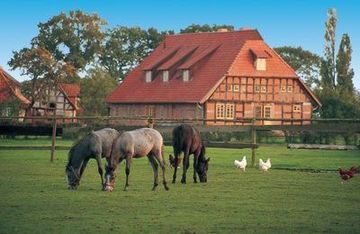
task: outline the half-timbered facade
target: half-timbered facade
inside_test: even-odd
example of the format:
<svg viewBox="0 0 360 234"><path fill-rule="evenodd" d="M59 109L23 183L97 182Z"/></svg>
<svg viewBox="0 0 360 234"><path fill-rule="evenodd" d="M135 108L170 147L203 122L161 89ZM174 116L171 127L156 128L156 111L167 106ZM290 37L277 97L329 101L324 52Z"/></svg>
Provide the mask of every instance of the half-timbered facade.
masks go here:
<svg viewBox="0 0 360 234"><path fill-rule="evenodd" d="M60 84L57 89L50 89L45 92L42 92L42 95L38 95L38 99L34 103L33 108L33 114L39 116L53 116L55 111L56 117L74 117L78 116L82 109L80 103L80 86L76 84ZM74 120L67 120L67 122L74 122Z"/></svg>
<svg viewBox="0 0 360 234"><path fill-rule="evenodd" d="M291 122L279 121L273 119L310 119L313 110L321 106L320 102L286 62L271 48L265 43L257 30L246 29L232 32L192 33L166 36L165 40L137 67L126 77L124 81L107 99L110 110L110 115L127 117L138 116L151 116L157 118L171 119L188 118L206 119L205 123L210 125L237 124L243 123L234 121L246 118L266 118L270 120L259 120L256 124L287 124ZM141 124L141 121L127 119L126 124Z"/></svg>

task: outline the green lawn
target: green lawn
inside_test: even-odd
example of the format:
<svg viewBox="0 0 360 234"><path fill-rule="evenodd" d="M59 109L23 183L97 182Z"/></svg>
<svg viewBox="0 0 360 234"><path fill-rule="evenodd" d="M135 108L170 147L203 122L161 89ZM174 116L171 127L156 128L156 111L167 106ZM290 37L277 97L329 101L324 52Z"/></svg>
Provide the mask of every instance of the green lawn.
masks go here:
<svg viewBox="0 0 360 234"><path fill-rule="evenodd" d="M130 176L130 186L127 192L122 191L124 183L124 165L120 166L116 188L112 193L100 191L100 181L98 177L95 161L91 161L83 177L79 190L68 192L64 170L67 158L67 151L56 151L57 160L53 163L49 163L50 151L0 151L0 208L0 233L131 233L291 233L312 233L316 232L335 233L353 233L360 232L360 208L360 177L358 176L348 183L341 184L338 174L334 172L311 173L294 170L278 170L283 168L300 169L334 170L339 167L348 167L352 165L360 165L360 151L341 151L289 150L282 146L261 146L257 151L257 156L263 158L271 157L274 167L267 173L261 173L258 169L248 168L244 174L233 167L233 161L247 155L250 162L251 150L221 149L209 148L207 152L211 159L207 184L192 184L192 169L188 173L188 184L183 185L179 182L182 174L178 172L178 182L170 185L168 192L160 185L155 193L151 191L153 178L151 166L145 158L134 160ZM171 181L172 171L167 168L167 180ZM166 147L166 156L172 148ZM66 146L69 142L58 141ZM6 144L1 139L0 144Z"/></svg>

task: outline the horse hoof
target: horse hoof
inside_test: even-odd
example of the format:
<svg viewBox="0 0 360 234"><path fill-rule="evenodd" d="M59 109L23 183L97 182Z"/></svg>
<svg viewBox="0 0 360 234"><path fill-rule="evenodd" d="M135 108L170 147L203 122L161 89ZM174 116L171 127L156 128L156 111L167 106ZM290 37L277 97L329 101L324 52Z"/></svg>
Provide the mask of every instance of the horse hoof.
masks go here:
<svg viewBox="0 0 360 234"><path fill-rule="evenodd" d="M186 184L186 180L181 180L182 185L183 184Z"/></svg>
<svg viewBox="0 0 360 234"><path fill-rule="evenodd" d="M164 186L164 187L167 192L169 189L169 187L168 186Z"/></svg>
<svg viewBox="0 0 360 234"><path fill-rule="evenodd" d="M106 186L104 190L105 191L112 192L114 188L111 186Z"/></svg>

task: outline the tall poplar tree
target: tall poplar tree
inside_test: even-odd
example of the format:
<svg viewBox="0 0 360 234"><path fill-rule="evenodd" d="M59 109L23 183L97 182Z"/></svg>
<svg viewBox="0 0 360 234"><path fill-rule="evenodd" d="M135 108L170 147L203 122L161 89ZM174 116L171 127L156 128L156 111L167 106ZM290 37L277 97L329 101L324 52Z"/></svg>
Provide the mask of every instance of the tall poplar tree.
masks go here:
<svg viewBox="0 0 360 234"><path fill-rule="evenodd" d="M339 94L344 97L353 98L354 96L354 86L353 82L354 72L352 68L350 67L351 65L351 59L352 49L350 39L347 33L343 34L341 42L339 48L336 61L337 82L337 86L336 88Z"/></svg>
<svg viewBox="0 0 360 234"><path fill-rule="evenodd" d="M335 65L335 38L337 18L335 9L328 9L328 19L325 24L326 28L325 39L324 60L321 67L321 74L322 78L321 82L324 94L327 95L331 94L335 89L336 66Z"/></svg>

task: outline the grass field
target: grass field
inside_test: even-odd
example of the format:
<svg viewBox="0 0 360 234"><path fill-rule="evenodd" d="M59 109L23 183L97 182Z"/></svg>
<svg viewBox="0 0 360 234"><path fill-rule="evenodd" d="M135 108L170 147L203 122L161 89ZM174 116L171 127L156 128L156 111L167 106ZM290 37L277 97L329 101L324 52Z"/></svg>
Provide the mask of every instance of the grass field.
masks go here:
<svg viewBox="0 0 360 234"><path fill-rule="evenodd" d="M233 167L233 160L245 155L250 159L250 150L222 149L209 148L207 153L211 158L207 184L192 184L192 169L188 173L188 184L184 185L179 183L181 176L179 172L177 184L170 184L170 191L166 192L160 185L155 193L151 191L153 179L151 166L145 158L134 160L130 178L130 186L127 192L122 191L124 183L124 165L120 166L116 188L112 193L100 191L100 185L95 161L91 161L77 191L68 191L64 170L67 158L67 151L56 151L57 160L53 163L49 163L49 151L32 151L18 150L0 151L0 208L0 233L141 233L313 233L317 232L334 233L360 233L360 227L360 175L348 183L341 184L338 174L331 171L339 167L348 167L352 165L360 165L360 151L341 151L289 150L282 146L261 146L257 151L257 157L272 157L273 167L269 173L262 173L254 168L248 168L244 174ZM29 144L26 140L13 142L0 140L0 144ZM316 173L279 169L314 169L322 172ZM172 171L167 168L167 178L170 183ZM166 156L172 148L166 147ZM46 144L48 140L44 140L38 144ZM62 142L57 143L67 145L68 141Z"/></svg>

